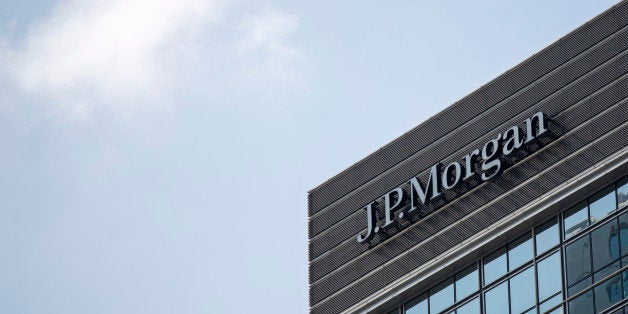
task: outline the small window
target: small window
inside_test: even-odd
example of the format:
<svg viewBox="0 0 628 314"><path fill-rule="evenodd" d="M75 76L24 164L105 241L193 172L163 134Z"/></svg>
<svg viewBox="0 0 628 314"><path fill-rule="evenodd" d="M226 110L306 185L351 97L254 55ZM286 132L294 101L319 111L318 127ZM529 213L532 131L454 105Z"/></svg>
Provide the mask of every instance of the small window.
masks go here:
<svg viewBox="0 0 628 314"><path fill-rule="evenodd" d="M476 298L468 302L462 306L457 309L456 309L455 313L458 314L480 314L480 305L479 298L476 297Z"/></svg>
<svg viewBox="0 0 628 314"><path fill-rule="evenodd" d="M430 290L429 303L431 313L438 313L454 304L454 293L453 280L449 279Z"/></svg>
<svg viewBox="0 0 628 314"><path fill-rule="evenodd" d="M567 280L569 286L591 275L590 239L588 233L586 235L574 242L566 246L565 254L567 273Z"/></svg>
<svg viewBox="0 0 628 314"><path fill-rule="evenodd" d="M617 226L617 220L613 219L602 226L591 232L593 267L594 273L619 258L619 244L618 242L619 234Z"/></svg>
<svg viewBox="0 0 628 314"><path fill-rule="evenodd" d="M496 252L488 256L484 260L484 265L483 269L484 277L484 283L486 286L507 273L507 260L506 251L504 247Z"/></svg>
<svg viewBox="0 0 628 314"><path fill-rule="evenodd" d="M508 282L506 281L490 290L485 293L485 314L500 314L509 313L508 290Z"/></svg>
<svg viewBox="0 0 628 314"><path fill-rule="evenodd" d="M535 282L534 267L530 267L516 275L510 279L510 295L511 309L513 313L523 313L534 307L536 303L535 286Z"/></svg>
<svg viewBox="0 0 628 314"><path fill-rule="evenodd" d="M608 214L616 209L616 202L614 185L612 185L593 195L590 200L590 217L591 223L595 223L595 222L600 220L607 216Z"/></svg>
<svg viewBox="0 0 628 314"><path fill-rule="evenodd" d="M423 314L428 313L428 304L427 295L425 292L424 294L412 300L405 305L406 309L405 313L408 314Z"/></svg>
<svg viewBox="0 0 628 314"><path fill-rule="evenodd" d="M617 183L617 192L618 204L618 208L622 208L626 206L628 206L628 177L627 177Z"/></svg>
<svg viewBox="0 0 628 314"><path fill-rule="evenodd" d="M568 307L569 305L569 312L567 313L574 314L589 314L594 313L593 306L593 293L590 291L581 295L573 300L569 302Z"/></svg>
<svg viewBox="0 0 628 314"><path fill-rule="evenodd" d="M586 201L580 203L572 208L568 209L564 214L564 230L565 240L577 233L581 230L585 228L589 225L588 211L588 207Z"/></svg>
<svg viewBox="0 0 628 314"><path fill-rule="evenodd" d="M509 249L508 258L509 267L509 271L515 270L517 268L532 260L533 256L533 247L532 242L531 235L532 234L528 233L508 245Z"/></svg>
<svg viewBox="0 0 628 314"><path fill-rule="evenodd" d="M535 229L536 250L536 254L539 255L547 251L560 243L560 238L559 229L556 218L551 220L540 226Z"/></svg>
<svg viewBox="0 0 628 314"><path fill-rule="evenodd" d="M562 290L562 276L557 274L562 274L561 265L561 261L560 250L537 263L538 283L539 299L541 302L549 298Z"/></svg>
<svg viewBox="0 0 628 314"><path fill-rule="evenodd" d="M599 313L604 310L608 308L614 304L622 300L622 285L621 276L617 275L607 280L600 285L594 288L595 296L595 304L596 312Z"/></svg>
<svg viewBox="0 0 628 314"><path fill-rule="evenodd" d="M456 280L455 284L456 292L456 302L460 301L469 296L475 292L479 290L479 280L477 264L472 265L474 266L469 267L456 275Z"/></svg>

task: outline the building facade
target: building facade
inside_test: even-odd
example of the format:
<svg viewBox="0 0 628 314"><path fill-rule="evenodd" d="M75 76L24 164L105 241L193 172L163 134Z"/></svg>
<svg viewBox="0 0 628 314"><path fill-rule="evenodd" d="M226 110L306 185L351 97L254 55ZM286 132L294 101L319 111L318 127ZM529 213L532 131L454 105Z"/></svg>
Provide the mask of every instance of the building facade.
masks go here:
<svg viewBox="0 0 628 314"><path fill-rule="evenodd" d="M308 196L310 313L488 313L628 313L628 1L623 1L405 134L309 192Z"/></svg>

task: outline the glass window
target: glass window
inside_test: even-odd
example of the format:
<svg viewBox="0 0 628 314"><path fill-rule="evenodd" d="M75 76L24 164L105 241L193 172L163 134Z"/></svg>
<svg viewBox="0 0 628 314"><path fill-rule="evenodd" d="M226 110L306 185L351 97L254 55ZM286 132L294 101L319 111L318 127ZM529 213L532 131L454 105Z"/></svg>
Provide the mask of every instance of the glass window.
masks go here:
<svg viewBox="0 0 628 314"><path fill-rule="evenodd" d="M589 224L587 204L585 201L564 212L564 229L565 239L566 239L572 236L588 226Z"/></svg>
<svg viewBox="0 0 628 314"><path fill-rule="evenodd" d="M542 302L539 306L540 313L544 313L548 310L561 303L562 301L562 294L559 293L552 297L546 301Z"/></svg>
<svg viewBox="0 0 628 314"><path fill-rule="evenodd" d="M627 177L617 183L617 192L618 204L618 208L622 208L626 206L628 206L628 177Z"/></svg>
<svg viewBox="0 0 628 314"><path fill-rule="evenodd" d="M528 261L532 260L533 254L533 248L531 236L531 233L527 234L514 241L508 245L509 249L508 258L509 268L509 272L523 265Z"/></svg>
<svg viewBox="0 0 628 314"><path fill-rule="evenodd" d="M621 282L620 275L611 278L595 288L595 308L598 313L616 303L622 299Z"/></svg>
<svg viewBox="0 0 628 314"><path fill-rule="evenodd" d="M569 288L568 287L568 292L567 296L570 297L574 295L592 285L592 277L589 277L585 279Z"/></svg>
<svg viewBox="0 0 628 314"><path fill-rule="evenodd" d="M561 261L560 250L537 263L539 300L543 301L562 290L562 276L557 274L562 274L561 265Z"/></svg>
<svg viewBox="0 0 628 314"><path fill-rule="evenodd" d="M618 260L617 262L610 265L601 270L594 274L594 283L604 280L607 276L611 275L614 272L620 270L620 265Z"/></svg>
<svg viewBox="0 0 628 314"><path fill-rule="evenodd" d="M628 214L624 214L620 216L619 217L620 245L620 247L621 255L624 256L628 254Z"/></svg>
<svg viewBox="0 0 628 314"><path fill-rule="evenodd" d="M453 280L449 279L430 290L429 302L430 308L430 313L438 313L443 310L450 306L454 304L454 293Z"/></svg>
<svg viewBox="0 0 628 314"><path fill-rule="evenodd" d="M619 258L618 230L617 225L617 221L613 219L591 233L592 245L593 266L593 270L596 271L604 267L615 260Z"/></svg>
<svg viewBox="0 0 628 314"><path fill-rule="evenodd" d="M628 271L624 271L622 274L623 290L624 294L624 298L628 298Z"/></svg>
<svg viewBox="0 0 628 314"><path fill-rule="evenodd" d="M428 312L428 307L427 294L424 294L412 300L406 304L406 314L427 314Z"/></svg>
<svg viewBox="0 0 628 314"><path fill-rule="evenodd" d="M588 234L567 246L566 247L565 257L566 261L567 274L568 286L590 275L591 271L590 244L589 235Z"/></svg>
<svg viewBox="0 0 628 314"><path fill-rule="evenodd" d="M499 285L485 293L485 314L502 314L509 313L508 296L508 289L507 280Z"/></svg>
<svg viewBox="0 0 628 314"><path fill-rule="evenodd" d="M510 293L511 297L510 300L512 313L521 313L534 306L536 302L535 288L534 267L530 267L510 279Z"/></svg>
<svg viewBox="0 0 628 314"><path fill-rule="evenodd" d="M505 248L503 248L488 256L484 260L484 283L486 286L507 273L507 260Z"/></svg>
<svg viewBox="0 0 628 314"><path fill-rule="evenodd" d="M469 302L464 305L460 307L456 310L456 314L480 314L480 307L479 298L475 298Z"/></svg>
<svg viewBox="0 0 628 314"><path fill-rule="evenodd" d="M576 298L568 303L569 310L569 314L589 314L594 313L593 308L593 292L590 290Z"/></svg>
<svg viewBox="0 0 628 314"><path fill-rule="evenodd" d="M536 254L539 255L545 252L551 248L559 244L560 240L559 227L555 218L535 229L536 249Z"/></svg>
<svg viewBox="0 0 628 314"><path fill-rule="evenodd" d="M594 223L602 219L609 213L616 209L616 205L615 190L613 185L606 188L599 192L593 195L590 199L590 212L591 222Z"/></svg>
<svg viewBox="0 0 628 314"><path fill-rule="evenodd" d="M467 297L479 289L479 278L478 273L477 264L474 265L464 270L456 275L456 280L455 284L456 290L456 301L459 301Z"/></svg>
<svg viewBox="0 0 628 314"><path fill-rule="evenodd" d="M547 313L542 313L545 314L563 314L562 309L563 308L558 308L556 309L551 312Z"/></svg>

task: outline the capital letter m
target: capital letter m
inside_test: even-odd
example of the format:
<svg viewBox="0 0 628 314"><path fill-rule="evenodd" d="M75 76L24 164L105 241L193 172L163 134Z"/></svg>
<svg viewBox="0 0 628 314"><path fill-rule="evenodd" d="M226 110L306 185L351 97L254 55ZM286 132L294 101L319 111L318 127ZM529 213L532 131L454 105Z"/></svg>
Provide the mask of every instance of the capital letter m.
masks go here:
<svg viewBox="0 0 628 314"><path fill-rule="evenodd" d="M416 202L417 196L420 200L422 204L426 204L428 200L432 199L436 196L440 195L438 180L439 176L438 174L439 164L436 164L431 167L430 171L425 188L422 187L420 182L418 178L412 177L409 182L410 186L410 193L411 207L409 211L414 211L417 207L418 203ZM431 197L429 197L430 189L431 185Z"/></svg>

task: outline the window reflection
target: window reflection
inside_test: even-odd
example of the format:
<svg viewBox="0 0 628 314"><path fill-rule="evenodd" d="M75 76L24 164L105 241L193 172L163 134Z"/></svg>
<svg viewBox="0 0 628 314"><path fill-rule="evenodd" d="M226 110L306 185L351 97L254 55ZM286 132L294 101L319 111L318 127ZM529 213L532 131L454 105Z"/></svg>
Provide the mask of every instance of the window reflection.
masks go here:
<svg viewBox="0 0 628 314"><path fill-rule="evenodd" d="M619 242L618 244L619 234L617 226L617 221L613 219L597 229L591 232L593 265L593 270L596 271L607 265L613 261L619 258Z"/></svg>
<svg viewBox="0 0 628 314"><path fill-rule="evenodd" d="M627 177L617 183L617 192L618 204L618 208L622 208L626 206L628 206L628 177Z"/></svg>
<svg viewBox="0 0 628 314"><path fill-rule="evenodd" d="M510 279L510 295L511 309L513 313L521 313L526 311L535 305L535 299L534 268L530 266L529 268L516 275Z"/></svg>
<svg viewBox="0 0 628 314"><path fill-rule="evenodd" d="M476 298L471 301L460 307L454 312L457 314L480 314L480 307L479 298Z"/></svg>
<svg viewBox="0 0 628 314"><path fill-rule="evenodd" d="M569 313L572 314L589 314L594 313L593 308L593 291L588 291L568 303Z"/></svg>
<svg viewBox="0 0 628 314"><path fill-rule="evenodd" d="M590 206L589 205L590 210L591 222L594 223L604 218L607 214L616 209L616 202L614 186L610 186L595 194L591 197Z"/></svg>
<svg viewBox="0 0 628 314"><path fill-rule="evenodd" d="M484 261L484 283L486 286L507 273L507 260L505 248L503 248L485 258Z"/></svg>
<svg viewBox="0 0 628 314"><path fill-rule="evenodd" d="M591 274L590 243L589 235L588 234L567 246L565 251L566 257L567 279L569 285L575 283Z"/></svg>
<svg viewBox="0 0 628 314"><path fill-rule="evenodd" d="M406 314L427 314L428 312L428 305L427 296L428 295L424 294L414 299L407 304L406 305Z"/></svg>
<svg viewBox="0 0 628 314"><path fill-rule="evenodd" d="M577 205L572 208L568 210L564 213L564 229L565 239L566 239L572 236L589 225L588 211L587 202L583 201Z"/></svg>
<svg viewBox="0 0 628 314"><path fill-rule="evenodd" d="M455 284L456 292L456 301L459 301L467 297L479 289L479 282L477 265L475 264L456 275L456 280Z"/></svg>
<svg viewBox="0 0 628 314"><path fill-rule="evenodd" d="M602 284L594 288L595 294L595 307L597 312L600 312L621 300L622 299L621 276L615 276L608 280Z"/></svg>
<svg viewBox="0 0 628 314"><path fill-rule="evenodd" d="M508 287L507 282L502 283L494 288L490 290L485 293L485 314L503 314L509 312L508 295Z"/></svg>
<svg viewBox="0 0 628 314"><path fill-rule="evenodd" d="M429 300L429 304L431 313L438 313L443 310L450 306L454 304L454 292L453 283L451 279L440 284L434 288L430 290Z"/></svg>
<svg viewBox="0 0 628 314"><path fill-rule="evenodd" d="M537 263L539 300L542 301L550 297L556 293L562 291L562 283L561 276L556 276L556 274L562 274L560 256L560 252L557 252Z"/></svg>
<svg viewBox="0 0 628 314"><path fill-rule="evenodd" d="M528 261L532 260L533 254L533 248L531 236L531 233L530 233L516 240L512 243L507 246L509 247L508 258L509 270L511 271L523 265Z"/></svg>
<svg viewBox="0 0 628 314"><path fill-rule="evenodd" d="M620 240L619 238L620 246L620 250L621 256L624 256L628 254L628 214L624 214L619 217L619 224Z"/></svg>
<svg viewBox="0 0 628 314"><path fill-rule="evenodd" d="M556 219L555 218L535 229L536 249L536 254L539 255L545 252L551 248L559 244L560 240L558 224Z"/></svg>
<svg viewBox="0 0 628 314"><path fill-rule="evenodd" d="M544 313L548 310L552 308L562 302L562 295L559 293L546 301L542 302L539 306L539 309L540 313Z"/></svg>

